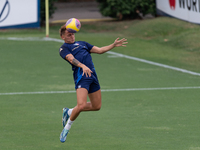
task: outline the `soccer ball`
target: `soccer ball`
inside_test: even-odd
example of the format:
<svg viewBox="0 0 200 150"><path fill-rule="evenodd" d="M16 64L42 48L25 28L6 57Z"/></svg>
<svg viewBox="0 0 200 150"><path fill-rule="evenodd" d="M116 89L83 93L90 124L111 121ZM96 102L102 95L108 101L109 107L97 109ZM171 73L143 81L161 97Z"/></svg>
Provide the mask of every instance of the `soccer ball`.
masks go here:
<svg viewBox="0 0 200 150"><path fill-rule="evenodd" d="M75 33L79 31L81 27L81 24L79 20L75 18L70 18L66 23L66 27L67 31L69 31L71 33Z"/></svg>

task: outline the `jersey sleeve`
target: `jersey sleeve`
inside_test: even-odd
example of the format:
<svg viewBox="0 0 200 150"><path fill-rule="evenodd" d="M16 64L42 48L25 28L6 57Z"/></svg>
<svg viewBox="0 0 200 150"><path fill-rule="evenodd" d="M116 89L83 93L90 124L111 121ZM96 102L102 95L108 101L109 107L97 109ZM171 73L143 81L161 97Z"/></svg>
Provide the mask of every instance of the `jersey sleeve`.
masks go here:
<svg viewBox="0 0 200 150"><path fill-rule="evenodd" d="M61 46L63 47L60 47L59 51L60 55L62 58L66 60L67 59L65 59L66 55L71 54L67 47Z"/></svg>
<svg viewBox="0 0 200 150"><path fill-rule="evenodd" d="M90 51L93 47L95 45L88 44L90 43L85 42L86 45L88 49L88 52L90 52Z"/></svg>

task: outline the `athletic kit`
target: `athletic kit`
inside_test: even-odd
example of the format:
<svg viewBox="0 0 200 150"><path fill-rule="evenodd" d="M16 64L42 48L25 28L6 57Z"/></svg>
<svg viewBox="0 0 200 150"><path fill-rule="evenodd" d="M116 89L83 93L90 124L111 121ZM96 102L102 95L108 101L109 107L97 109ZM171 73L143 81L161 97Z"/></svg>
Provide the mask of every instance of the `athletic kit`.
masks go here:
<svg viewBox="0 0 200 150"><path fill-rule="evenodd" d="M86 88L88 91L88 93L92 93L97 91L101 88L100 87L97 76L95 70L94 65L92 61L92 58L90 54L90 51L92 48L94 46L84 41L77 41L72 44L65 43L61 46L59 51L60 55L63 59L67 61L65 58L67 54L72 54L76 60L77 59L80 62L85 65L93 72L91 75L91 77L86 77L86 74L82 75L83 73L83 69L72 64L68 61L72 66L73 74L75 85L75 89L80 88Z"/></svg>

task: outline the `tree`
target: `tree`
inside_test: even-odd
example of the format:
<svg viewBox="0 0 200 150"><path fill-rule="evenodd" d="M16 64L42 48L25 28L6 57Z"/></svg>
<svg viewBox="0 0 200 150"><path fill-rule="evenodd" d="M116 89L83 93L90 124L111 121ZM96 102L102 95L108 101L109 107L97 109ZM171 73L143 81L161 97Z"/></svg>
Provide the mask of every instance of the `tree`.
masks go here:
<svg viewBox="0 0 200 150"><path fill-rule="evenodd" d="M100 5L100 11L103 16L110 16L108 17L118 18L119 20L126 19L131 19L136 18L139 16L141 17L147 14L150 14L155 15L156 13L156 7L155 0L96 0Z"/></svg>

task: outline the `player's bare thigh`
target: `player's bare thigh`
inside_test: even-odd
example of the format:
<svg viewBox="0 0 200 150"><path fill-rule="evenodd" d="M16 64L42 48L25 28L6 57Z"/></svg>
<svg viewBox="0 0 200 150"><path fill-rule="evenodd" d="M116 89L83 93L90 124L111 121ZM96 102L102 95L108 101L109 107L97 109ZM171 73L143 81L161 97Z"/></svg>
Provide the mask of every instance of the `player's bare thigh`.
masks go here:
<svg viewBox="0 0 200 150"><path fill-rule="evenodd" d="M93 93L88 94L88 95L90 99L90 101L92 105L92 107L96 109L97 110L99 110L101 107L102 102L101 101L101 90L99 90Z"/></svg>
<svg viewBox="0 0 200 150"><path fill-rule="evenodd" d="M76 90L77 98L77 104L78 106L83 105L83 106L86 105L87 101L87 97L88 93L87 89L83 88L80 88Z"/></svg>

